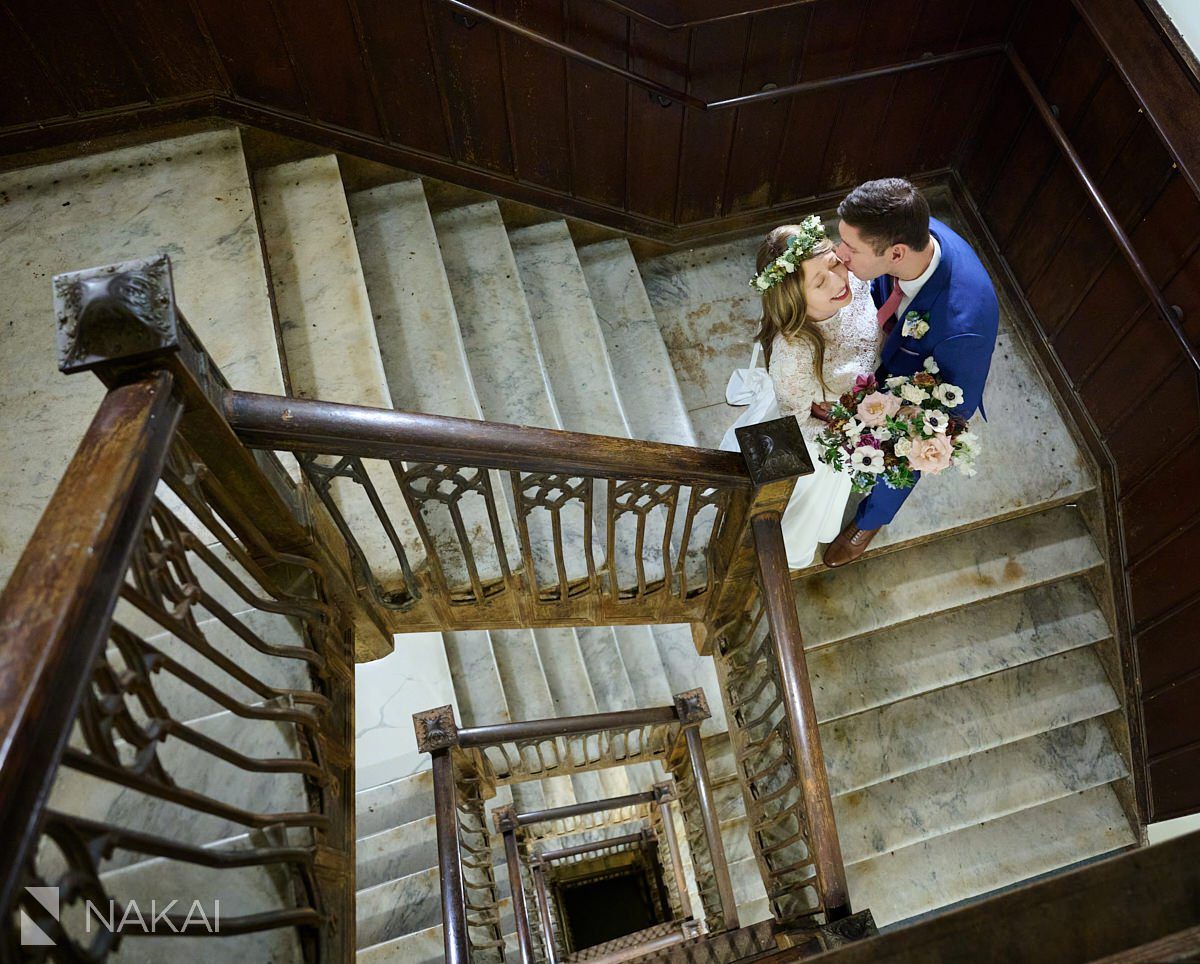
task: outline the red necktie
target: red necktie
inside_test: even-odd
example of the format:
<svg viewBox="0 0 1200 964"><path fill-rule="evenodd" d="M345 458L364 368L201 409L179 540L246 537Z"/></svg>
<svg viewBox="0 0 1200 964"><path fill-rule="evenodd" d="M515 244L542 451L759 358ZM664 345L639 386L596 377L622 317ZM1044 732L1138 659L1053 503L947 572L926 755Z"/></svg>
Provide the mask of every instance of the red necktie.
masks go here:
<svg viewBox="0 0 1200 964"><path fill-rule="evenodd" d="M885 335L891 334L896 322L896 314L904 295L898 279L892 277L892 283L893 287L890 295L886 302L878 309L877 320Z"/></svg>

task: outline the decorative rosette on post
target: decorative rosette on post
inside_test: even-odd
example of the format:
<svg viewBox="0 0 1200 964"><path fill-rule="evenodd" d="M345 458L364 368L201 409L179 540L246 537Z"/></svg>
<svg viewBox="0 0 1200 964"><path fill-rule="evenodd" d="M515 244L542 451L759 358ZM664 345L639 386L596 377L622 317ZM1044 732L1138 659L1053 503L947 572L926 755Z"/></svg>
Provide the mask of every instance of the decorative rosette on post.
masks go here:
<svg viewBox="0 0 1200 964"><path fill-rule="evenodd" d="M818 458L833 469L850 474L854 491L867 493L880 482L900 490L915 485L915 472L935 475L954 465L965 476L975 476L975 463L980 451L978 436L967 429L967 421L953 412L964 399L962 388L939 380L936 360L927 358L923 371L911 376L895 376L878 385L874 375L859 375L852 390L842 395L833 407L827 427L817 436Z"/></svg>

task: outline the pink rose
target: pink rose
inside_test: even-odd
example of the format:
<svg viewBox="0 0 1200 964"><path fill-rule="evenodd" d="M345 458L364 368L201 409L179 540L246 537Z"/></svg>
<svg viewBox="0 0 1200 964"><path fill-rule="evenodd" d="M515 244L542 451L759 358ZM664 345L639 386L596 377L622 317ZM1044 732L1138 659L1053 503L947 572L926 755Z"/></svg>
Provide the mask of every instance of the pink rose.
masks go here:
<svg viewBox="0 0 1200 964"><path fill-rule="evenodd" d="M907 457L909 463L914 470L936 475L950 466L953 453L953 442L944 434L939 433L928 439L916 438L912 440L912 447Z"/></svg>
<svg viewBox="0 0 1200 964"><path fill-rule="evenodd" d="M859 404L857 410L857 419L867 427L878 427L884 425L888 417L896 416L901 407L901 399L894 395L874 392L863 399Z"/></svg>

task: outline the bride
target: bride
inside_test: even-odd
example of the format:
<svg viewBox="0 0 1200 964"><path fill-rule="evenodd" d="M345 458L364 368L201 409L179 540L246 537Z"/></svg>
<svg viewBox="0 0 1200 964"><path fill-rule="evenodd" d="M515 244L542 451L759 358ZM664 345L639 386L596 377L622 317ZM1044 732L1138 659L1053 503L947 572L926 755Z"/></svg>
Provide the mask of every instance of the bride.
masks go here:
<svg viewBox="0 0 1200 964"><path fill-rule="evenodd" d="M812 563L818 544L831 542L839 535L852 484L849 476L820 463L813 440L822 429L831 402L853 388L857 376L875 371L879 363L880 333L868 283L856 279L839 259L819 217L809 216L799 225L784 225L771 230L760 246L757 257L758 273L751 283L762 296L762 321L754 355L761 345L780 415L797 417L814 467L813 474L798 479L781 522L790 568L804 568ZM730 383L731 396L738 375Z"/></svg>

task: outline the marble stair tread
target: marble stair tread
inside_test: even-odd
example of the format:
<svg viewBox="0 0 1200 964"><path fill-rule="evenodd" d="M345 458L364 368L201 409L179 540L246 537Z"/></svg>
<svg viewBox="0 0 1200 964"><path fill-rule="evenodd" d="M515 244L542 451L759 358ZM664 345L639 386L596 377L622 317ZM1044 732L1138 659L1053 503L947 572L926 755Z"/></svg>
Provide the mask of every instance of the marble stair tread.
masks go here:
<svg viewBox="0 0 1200 964"><path fill-rule="evenodd" d="M104 387L91 375L64 376L59 374L51 311L52 275L169 252L176 302L234 389L277 394L284 392L268 286L260 247L249 178L237 127L224 127L0 173L0 276L5 294L6 322L0 361L0 404L6 416L0 434L8 457L0 497L4 536L0 552L0 586L6 582L103 397Z"/></svg>
<svg viewBox="0 0 1200 964"><path fill-rule="evenodd" d="M1135 844L1136 840L1111 786L1101 786L982 824L969 827L847 868L848 885L854 906L870 908L878 926L884 926Z"/></svg>
<svg viewBox="0 0 1200 964"><path fill-rule="evenodd" d="M825 722L1102 640L1111 635L1105 618L1085 581L1080 577L1027 590L812 651L807 660L818 721Z"/></svg>
<svg viewBox="0 0 1200 964"><path fill-rule="evenodd" d="M1119 709L1119 702L1094 650L1088 648L1074 650L824 724L820 727L831 791L836 795L849 793L902 775Z"/></svg>
<svg viewBox="0 0 1200 964"><path fill-rule="evenodd" d="M433 221L420 179L412 179L353 193L348 200L366 289L369 293L379 350L393 405L400 409L464 418L482 418Z"/></svg>
<svg viewBox="0 0 1200 964"><path fill-rule="evenodd" d="M428 769L415 774L372 787L357 790L355 797L356 819L356 834L360 839L432 814L434 810L432 773Z"/></svg>
<svg viewBox="0 0 1200 964"><path fill-rule="evenodd" d="M360 946L356 954L358 964L441 964L445 959L443 926L439 923L433 926L366 947ZM511 897L505 897L499 901L498 907L501 917L501 924L507 940L513 922L511 911Z"/></svg>
<svg viewBox="0 0 1200 964"><path fill-rule="evenodd" d="M511 719L517 721L539 720L558 716L548 677L533 629L501 629L489 631L494 655Z"/></svg>
<svg viewBox="0 0 1200 964"><path fill-rule="evenodd" d="M433 218L468 360L484 418L491 421L554 428L561 426L513 252L497 203L490 201L441 211Z"/></svg>
<svg viewBox="0 0 1200 964"><path fill-rule="evenodd" d="M577 253L565 221L558 220L509 231L509 237L562 426L566 430L628 438L629 428L619 400L603 337Z"/></svg>
<svg viewBox="0 0 1200 964"><path fill-rule="evenodd" d="M435 817L431 814L393 828L358 839L356 845L356 888L360 890L437 866L437 851Z"/></svg>
<svg viewBox="0 0 1200 964"><path fill-rule="evenodd" d="M257 174L259 214L293 394L299 397L391 409L392 404L337 158L327 154L266 169ZM332 494L381 582L389 588L403 582L402 568L364 488L347 480L338 480ZM423 549L390 465L376 460L365 460L366 470L398 532L412 567L423 559Z"/></svg>
<svg viewBox="0 0 1200 964"><path fill-rule="evenodd" d="M613 631L619 651L639 707L672 705L674 693L671 688L671 683L664 668L654 635L649 626L614 626Z"/></svg>
<svg viewBox="0 0 1200 964"><path fill-rule="evenodd" d="M491 639L486 629L443 633L445 648L461 716L460 725L471 726L512 721Z"/></svg>
<svg viewBox="0 0 1200 964"><path fill-rule="evenodd" d="M618 239L584 246L578 249L578 257L607 349L623 411L633 438L694 446L696 440L668 352L636 262L627 241Z"/></svg>
<svg viewBox="0 0 1200 964"><path fill-rule="evenodd" d="M797 608L806 650L845 640L1077 574L1102 565L1104 561L1078 510L1065 506L959 534L904 550L903 561L884 555L795 580Z"/></svg>
<svg viewBox="0 0 1200 964"><path fill-rule="evenodd" d="M846 865L855 864L898 849L1128 777L1124 761L1114 745L1104 720L1096 717L918 771L834 799L835 816Z"/></svg>
<svg viewBox="0 0 1200 964"><path fill-rule="evenodd" d="M437 867L433 866L396 879L358 890L356 897L356 939L358 948L364 948L431 927L441 922L441 902L440 879ZM501 856L493 870L497 886L497 895L502 898L508 891L506 866Z"/></svg>
<svg viewBox="0 0 1200 964"><path fill-rule="evenodd" d="M696 688L703 688L712 717L701 726L701 732L706 737L727 730L723 701L713 658L699 655L692 637L691 627L687 624L659 624L651 627L665 673L673 694Z"/></svg>

